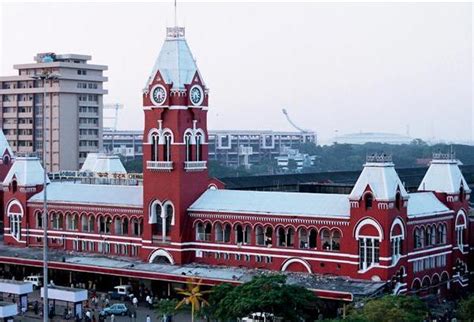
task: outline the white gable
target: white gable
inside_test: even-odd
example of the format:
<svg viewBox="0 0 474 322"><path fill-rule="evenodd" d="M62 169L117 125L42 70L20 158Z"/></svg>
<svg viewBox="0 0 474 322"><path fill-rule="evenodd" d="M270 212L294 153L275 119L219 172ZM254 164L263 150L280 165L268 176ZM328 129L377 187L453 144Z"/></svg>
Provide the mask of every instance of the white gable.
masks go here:
<svg viewBox="0 0 474 322"><path fill-rule="evenodd" d="M431 161L430 166L421 183L418 189L420 191L431 191L449 193L451 194L458 193L461 186L461 184L466 192L470 191L469 187L459 168L459 161L452 159L437 159Z"/></svg>
<svg viewBox="0 0 474 322"><path fill-rule="evenodd" d="M36 157L17 157L14 162L3 182L3 185L9 185L13 178L16 177L17 182L18 186L31 186L42 185L44 181L44 170L38 158ZM50 179L47 179L48 184Z"/></svg>
<svg viewBox="0 0 474 322"><path fill-rule="evenodd" d="M408 217L418 217L435 215L448 213L452 211L448 208L441 202L438 199L432 192L420 192L416 193L411 193L409 198L408 203L407 211Z"/></svg>
<svg viewBox="0 0 474 322"><path fill-rule="evenodd" d="M355 200L360 199L366 190L367 186L369 186L374 195L374 199L385 201L394 200L396 195L397 189L399 189L402 197L407 197L408 195L398 175L395 170L393 162L367 162L364 166L363 170L349 196L350 199Z"/></svg>
<svg viewBox="0 0 474 322"><path fill-rule="evenodd" d="M192 81L194 76L198 70L196 63L192 55L189 47L184 37L182 38L167 38L164 43L159 54L145 88L149 86L153 80L157 72L159 70L166 84L173 84L172 88L179 89L184 89L186 84L190 84Z"/></svg>
<svg viewBox="0 0 474 322"><path fill-rule="evenodd" d="M349 218L350 210L349 200L347 195L339 194L318 194L312 193L278 192L245 191L229 190L207 190L201 197L190 206L189 211L232 213L266 214L271 215L293 215L323 217L334 217Z"/></svg>

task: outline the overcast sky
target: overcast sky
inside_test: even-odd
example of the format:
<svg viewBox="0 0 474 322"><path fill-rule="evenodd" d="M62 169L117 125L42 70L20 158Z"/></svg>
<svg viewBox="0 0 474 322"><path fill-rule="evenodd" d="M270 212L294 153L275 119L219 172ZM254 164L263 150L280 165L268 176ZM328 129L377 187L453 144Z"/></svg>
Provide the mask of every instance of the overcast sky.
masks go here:
<svg viewBox="0 0 474 322"><path fill-rule="evenodd" d="M186 27L187 40L210 92L209 129L257 129L292 130L280 110L286 107L294 121L302 127L316 131L323 139L341 133L380 131L406 134L408 126L412 137L435 138L449 140L470 140L472 136L472 8L470 3L366 4L360 3L179 3L178 15L180 23ZM127 107L120 115L119 125L120 129L142 129L141 91L165 38L165 27L173 22L173 5L171 1L164 3L43 3L4 3L1 13L0 75L14 75L13 64L31 62L36 52L76 53L93 55L92 63L109 65L106 102L121 102Z"/></svg>

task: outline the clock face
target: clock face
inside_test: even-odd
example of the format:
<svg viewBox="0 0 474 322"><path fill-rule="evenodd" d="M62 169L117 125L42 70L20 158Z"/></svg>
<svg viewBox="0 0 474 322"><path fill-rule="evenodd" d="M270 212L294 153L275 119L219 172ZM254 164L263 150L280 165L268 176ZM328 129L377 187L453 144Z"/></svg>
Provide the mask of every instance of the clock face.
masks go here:
<svg viewBox="0 0 474 322"><path fill-rule="evenodd" d="M167 94L166 95L166 91L164 87L160 85L157 85L152 91L152 100L155 105L161 105L165 102Z"/></svg>
<svg viewBox="0 0 474 322"><path fill-rule="evenodd" d="M196 85L192 87L190 91L190 99L192 104L196 106L196 105L200 105L202 103L204 96L204 95L203 91L201 87L197 85Z"/></svg>

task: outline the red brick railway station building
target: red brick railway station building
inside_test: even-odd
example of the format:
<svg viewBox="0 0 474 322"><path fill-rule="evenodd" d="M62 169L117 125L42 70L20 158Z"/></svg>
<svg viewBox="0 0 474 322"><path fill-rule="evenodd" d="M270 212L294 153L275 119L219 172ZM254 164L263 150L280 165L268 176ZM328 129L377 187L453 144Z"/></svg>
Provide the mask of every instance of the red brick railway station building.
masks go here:
<svg viewBox="0 0 474 322"><path fill-rule="evenodd" d="M442 293L457 292L469 286L472 263L472 220L469 216L470 190L452 154L436 154L417 191L408 193L396 172L390 158L384 155L370 156L350 194L239 191L227 190L221 182L208 176L207 116L209 92L184 37L184 28L175 27L167 29L167 37L143 92L143 107L145 116L143 186L101 185L51 182L47 185L49 246L51 250L50 267L56 270L86 272L146 280L183 282L190 276L199 276L208 284L226 282L239 283L249 279L259 271L289 272L290 280L308 287L324 298L351 300L359 296L367 296L384 288L394 294L417 293L425 294L438 288ZM2 201L4 221L4 237L0 252L0 263L13 266L41 266L42 231L43 169L38 159L31 157L14 157L2 133L0 144L3 155L0 173L3 184Z"/></svg>

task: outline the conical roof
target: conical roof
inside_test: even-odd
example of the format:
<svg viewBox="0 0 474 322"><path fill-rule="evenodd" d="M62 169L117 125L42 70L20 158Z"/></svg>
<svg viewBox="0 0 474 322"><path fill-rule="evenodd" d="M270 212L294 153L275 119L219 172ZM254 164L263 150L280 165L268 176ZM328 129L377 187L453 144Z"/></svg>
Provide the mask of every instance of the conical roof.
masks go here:
<svg viewBox="0 0 474 322"><path fill-rule="evenodd" d="M194 76L198 70L195 60L184 36L184 28L176 27L172 28L168 28L168 35L161 49L145 88L149 86L155 77L158 70L167 84L172 84L172 88L177 89L184 89L186 84L190 84L192 81Z"/></svg>

